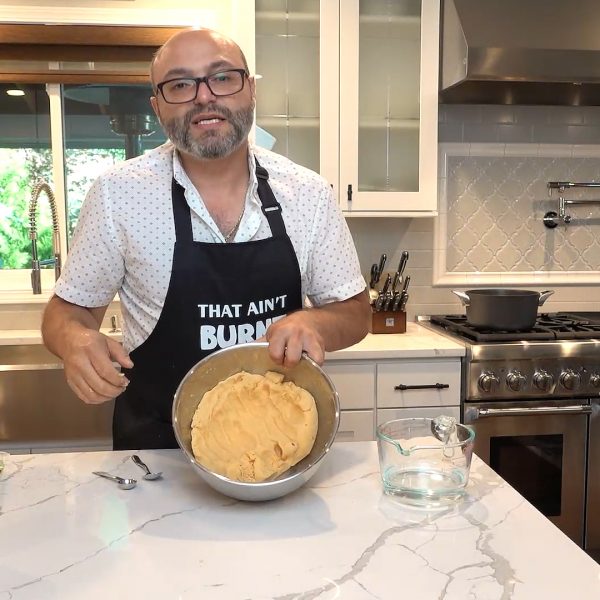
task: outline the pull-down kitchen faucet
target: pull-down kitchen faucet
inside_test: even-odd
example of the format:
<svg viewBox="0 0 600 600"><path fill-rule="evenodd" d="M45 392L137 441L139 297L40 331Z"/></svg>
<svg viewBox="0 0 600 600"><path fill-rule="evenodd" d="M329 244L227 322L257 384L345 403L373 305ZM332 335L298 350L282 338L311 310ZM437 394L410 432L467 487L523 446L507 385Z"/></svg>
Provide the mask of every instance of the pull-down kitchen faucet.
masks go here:
<svg viewBox="0 0 600 600"><path fill-rule="evenodd" d="M30 224L29 237L32 243L32 266L31 279L32 289L34 294L41 294L41 275L40 262L38 258L36 214L38 199L41 193L45 192L48 198L51 210L53 230L52 244L54 256L55 281L59 278L61 271L61 255L58 218L56 202L54 194L48 183L42 180L38 180L33 186L29 206L29 220Z"/></svg>

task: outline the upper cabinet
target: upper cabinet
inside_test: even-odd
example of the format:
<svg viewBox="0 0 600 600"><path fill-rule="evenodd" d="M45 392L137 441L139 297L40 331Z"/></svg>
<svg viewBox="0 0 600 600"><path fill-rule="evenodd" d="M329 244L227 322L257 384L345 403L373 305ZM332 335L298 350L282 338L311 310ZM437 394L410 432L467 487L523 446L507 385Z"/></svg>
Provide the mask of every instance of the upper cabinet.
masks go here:
<svg viewBox="0 0 600 600"><path fill-rule="evenodd" d="M257 143L264 145L321 174L337 189L339 162L338 153L339 43L339 17L338 0L255 0L257 99L256 114L257 132Z"/></svg>
<svg viewBox="0 0 600 600"><path fill-rule="evenodd" d="M340 199L344 211L361 214L396 213L430 214L437 210L437 125L439 32L439 0L343 0L340 18ZM346 193L351 185L351 195Z"/></svg>
<svg viewBox="0 0 600 600"><path fill-rule="evenodd" d="M425 216L434 214L437 209L437 111L439 39L439 0L256 0L256 70L259 75L257 98L257 125L276 138L273 149L321 173L333 186L346 216Z"/></svg>

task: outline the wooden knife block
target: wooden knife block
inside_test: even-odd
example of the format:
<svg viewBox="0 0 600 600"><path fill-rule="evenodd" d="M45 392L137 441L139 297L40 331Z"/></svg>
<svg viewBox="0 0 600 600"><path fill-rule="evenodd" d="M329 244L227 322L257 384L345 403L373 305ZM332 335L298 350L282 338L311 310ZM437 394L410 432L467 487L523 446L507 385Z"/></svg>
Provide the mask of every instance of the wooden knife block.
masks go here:
<svg viewBox="0 0 600 600"><path fill-rule="evenodd" d="M378 334L385 333L406 333L406 312L398 311L372 311L369 329L370 333Z"/></svg>

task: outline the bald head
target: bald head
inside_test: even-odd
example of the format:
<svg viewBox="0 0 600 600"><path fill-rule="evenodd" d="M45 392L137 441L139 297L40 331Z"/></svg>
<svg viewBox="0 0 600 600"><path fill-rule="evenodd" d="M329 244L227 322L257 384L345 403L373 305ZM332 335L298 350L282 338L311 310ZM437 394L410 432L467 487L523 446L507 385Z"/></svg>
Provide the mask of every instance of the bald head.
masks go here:
<svg viewBox="0 0 600 600"><path fill-rule="evenodd" d="M189 72L206 67L210 71L221 68L236 68L243 67L249 74L249 70L246 58L239 45L230 38L214 30L203 28L185 30L177 33L161 46L153 57L150 67L150 77L153 89L156 89L156 84L171 76L184 76Z"/></svg>

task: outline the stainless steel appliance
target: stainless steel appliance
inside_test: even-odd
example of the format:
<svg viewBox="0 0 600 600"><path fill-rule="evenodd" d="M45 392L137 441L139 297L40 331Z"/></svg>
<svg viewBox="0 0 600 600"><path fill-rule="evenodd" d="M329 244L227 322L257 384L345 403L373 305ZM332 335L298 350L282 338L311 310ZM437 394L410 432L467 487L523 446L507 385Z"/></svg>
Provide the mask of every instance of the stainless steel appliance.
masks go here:
<svg viewBox="0 0 600 600"><path fill-rule="evenodd" d="M595 0L489 0L442 0L440 99L445 103L574 105L572 106L597 105L600 97L600 40L595 26L600 16L600 3Z"/></svg>
<svg viewBox="0 0 600 600"><path fill-rule="evenodd" d="M421 324L459 339L466 345L462 376L461 405L462 421L473 426L476 432L475 452L575 542L593 555L600 556L600 390L600 313L554 313L539 315L533 329L525 331L508 332L477 329L468 324L464 315L418 317Z"/></svg>

